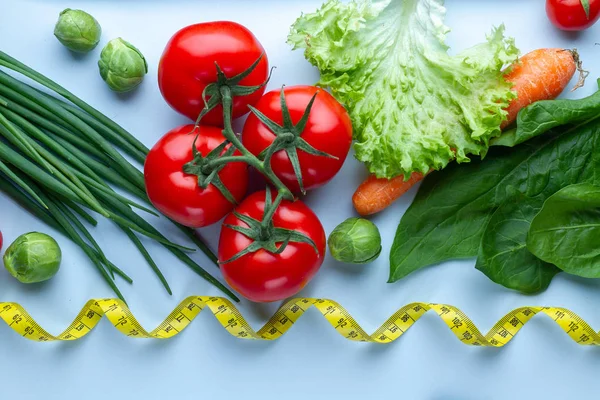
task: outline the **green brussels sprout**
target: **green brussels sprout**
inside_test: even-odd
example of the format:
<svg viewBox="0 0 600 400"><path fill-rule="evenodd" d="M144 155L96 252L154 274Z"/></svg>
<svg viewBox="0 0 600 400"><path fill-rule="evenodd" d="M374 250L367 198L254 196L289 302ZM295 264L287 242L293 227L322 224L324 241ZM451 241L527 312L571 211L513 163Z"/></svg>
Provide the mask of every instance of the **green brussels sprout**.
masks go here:
<svg viewBox="0 0 600 400"><path fill-rule="evenodd" d="M375 224L368 220L359 218L350 218L336 227L330 235L328 241L329 248L332 255L336 260L348 263L359 264L364 264L374 261L380 254L382 250L380 233Z"/></svg>
<svg viewBox="0 0 600 400"><path fill-rule="evenodd" d="M140 84L148 70L147 62L141 52L135 47L121 38L117 38L110 41L101 52L100 59L98 63L101 76L112 90L118 92L127 92L132 90Z"/></svg>
<svg viewBox="0 0 600 400"><path fill-rule="evenodd" d="M99 42L102 30L97 20L89 14L81 10L74 10L67 8L61 12L58 20L55 26L54 35L64 46L73 51L82 53L86 53L94 49Z"/></svg>
<svg viewBox="0 0 600 400"><path fill-rule="evenodd" d="M45 281L51 278L58 272L62 257L60 248L56 241L51 237L45 234L36 232L32 232L20 236L9 246L3 258L5 267L13 277L23 283L35 283Z"/></svg>

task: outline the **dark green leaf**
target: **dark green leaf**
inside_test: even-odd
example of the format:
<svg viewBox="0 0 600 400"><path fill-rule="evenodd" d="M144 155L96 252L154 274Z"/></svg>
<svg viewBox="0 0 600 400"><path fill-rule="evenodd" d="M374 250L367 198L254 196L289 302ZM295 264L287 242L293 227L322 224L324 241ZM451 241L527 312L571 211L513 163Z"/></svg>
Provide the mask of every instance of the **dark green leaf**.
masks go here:
<svg viewBox="0 0 600 400"><path fill-rule="evenodd" d="M477 255L483 231L492 213L505 199L505 185L504 178L522 169L530 154L535 151L536 147L526 144L513 150L498 148L491 151L485 161L475 160L469 164L458 165L452 164L442 171L431 174L423 183L413 203L401 219L390 254L390 282L394 282L423 267L451 259L473 257Z"/></svg>
<svg viewBox="0 0 600 400"><path fill-rule="evenodd" d="M518 132L517 128L507 130L503 131L502 135L491 140L490 142L490 146L495 146L514 147L522 142L521 141L517 133Z"/></svg>
<svg viewBox="0 0 600 400"><path fill-rule="evenodd" d="M546 135L527 142L513 149L499 147L492 150L484 161L476 160L469 164L452 165L440 172L432 174L426 179L413 204L405 214L398 228L390 256L390 281L395 281L420 268L447 260L477 256L484 229L492 215L500 205L512 197L507 193L507 187L512 186L527 197L548 197L567 185L582 182L600 183L600 124L591 123L563 135Z"/></svg>
<svg viewBox="0 0 600 400"><path fill-rule="evenodd" d="M526 244L527 236L531 222L540 209L543 203L542 198L526 198L518 195L501 205L492 216L483 235L476 267L493 281L508 288L530 294L545 290L553 278L560 270L553 265L545 262L536 257L528 251Z"/></svg>
<svg viewBox="0 0 600 400"><path fill-rule="evenodd" d="M500 146L513 147L528 140L543 134L557 127L562 127L563 130L576 127L579 124L584 124L600 117L600 91L592 95L583 99L575 100L553 100L536 102L520 112L518 116L517 127L504 133L499 137L492 140L490 144L493 146Z"/></svg>
<svg viewBox="0 0 600 400"><path fill-rule="evenodd" d="M557 266L568 273L588 278L600 278L600 187L588 184L566 186L548 199L540 212L532 222L527 243L529 250L538 257Z"/></svg>

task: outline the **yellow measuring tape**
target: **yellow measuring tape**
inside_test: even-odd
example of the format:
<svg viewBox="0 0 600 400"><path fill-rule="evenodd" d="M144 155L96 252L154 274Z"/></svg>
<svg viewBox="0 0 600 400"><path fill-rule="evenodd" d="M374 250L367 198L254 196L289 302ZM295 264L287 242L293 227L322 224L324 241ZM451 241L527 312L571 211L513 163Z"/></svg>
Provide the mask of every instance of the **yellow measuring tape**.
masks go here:
<svg viewBox="0 0 600 400"><path fill-rule="evenodd" d="M511 311L496 324L487 334L483 335L468 317L458 309L452 306L440 304L412 303L402 308L389 318L378 330L369 335L342 306L332 300L311 298L293 299L286 302L260 330L255 331L231 302L226 299L218 297L193 296L184 300L157 328L150 332L145 330L122 301L115 299L89 300L71 325L61 334L54 336L42 328L19 304L7 302L0 303L0 316L17 334L34 341L68 341L80 339L89 333L104 316L124 335L137 338L169 339L180 333L207 307L228 333L238 338L260 340L275 340L284 335L303 314L313 305L340 335L353 341L387 344L399 338L427 312L431 310L438 314L460 341L468 345L478 346L501 347L508 343L531 318L539 313L549 316L577 343L583 345L600 345L600 335L575 313L559 307L524 307Z"/></svg>

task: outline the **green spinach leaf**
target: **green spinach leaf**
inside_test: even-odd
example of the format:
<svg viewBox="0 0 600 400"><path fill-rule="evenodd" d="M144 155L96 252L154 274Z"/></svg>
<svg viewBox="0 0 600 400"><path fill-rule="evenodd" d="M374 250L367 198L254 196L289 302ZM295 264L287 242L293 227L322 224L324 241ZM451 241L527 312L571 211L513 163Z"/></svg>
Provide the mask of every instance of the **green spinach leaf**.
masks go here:
<svg viewBox="0 0 600 400"><path fill-rule="evenodd" d="M600 123L592 122L560 135L560 132L547 134L511 149L500 146L491 151L485 160L475 160L470 164L452 165L440 172L432 174L426 179L413 203L404 215L398 228L390 254L390 282L395 281L423 267L451 259L464 258L477 256L483 233L492 215L500 205L511 198L506 189L511 186L527 197L548 197L569 184L587 182L600 184ZM547 118L541 114L539 118Z"/></svg>
<svg viewBox="0 0 600 400"><path fill-rule="evenodd" d="M490 145L495 146L513 147L558 127L564 130L575 127L579 124L583 124L588 123L600 117L600 90L589 97L577 100L552 100L536 102L520 112L517 121L517 127L505 132L500 136L492 140Z"/></svg>
<svg viewBox="0 0 600 400"><path fill-rule="evenodd" d="M531 222L543 205L543 198L527 198L518 194L510 200L502 204L493 214L482 237L476 268L481 271L493 281L508 288L531 294L547 289L552 279L560 270L553 265L545 262L536 257L527 249L526 242Z"/></svg>
<svg viewBox="0 0 600 400"><path fill-rule="evenodd" d="M600 187L588 184L580 184L565 187L549 198L544 204L542 209L532 222L527 242L528 249L538 257L557 266L568 273L588 278L600 278Z"/></svg>

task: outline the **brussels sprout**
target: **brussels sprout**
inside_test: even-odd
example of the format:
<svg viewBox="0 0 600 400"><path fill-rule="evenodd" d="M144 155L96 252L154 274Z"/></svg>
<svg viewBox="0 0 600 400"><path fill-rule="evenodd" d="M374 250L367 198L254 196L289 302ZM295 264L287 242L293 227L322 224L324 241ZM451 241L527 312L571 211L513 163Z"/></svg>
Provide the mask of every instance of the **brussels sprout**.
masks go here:
<svg viewBox="0 0 600 400"><path fill-rule="evenodd" d="M59 41L66 47L75 52L86 53L94 49L99 42L101 34L101 28L97 20L89 14L81 10L73 10L68 8L61 12L58 21L55 26L54 34Z"/></svg>
<svg viewBox="0 0 600 400"><path fill-rule="evenodd" d="M50 279L58 272L61 260L61 251L56 241L51 237L45 234L36 232L32 232L20 236L7 249L3 259L5 267L13 277L23 283L35 283L44 281Z"/></svg>
<svg viewBox="0 0 600 400"><path fill-rule="evenodd" d="M364 264L373 261L378 257L382 250L381 241L381 237L378 229L372 222L365 219L357 218L351 218L336 227L329 237L328 243L330 251L333 257L339 261L356 264Z"/></svg>
<svg viewBox="0 0 600 400"><path fill-rule="evenodd" d="M117 38L110 41L103 49L98 63L101 76L112 90L118 92L124 92L131 91L141 83L148 70L147 62L141 52L135 47L121 38Z"/></svg>

